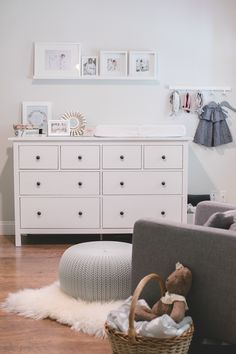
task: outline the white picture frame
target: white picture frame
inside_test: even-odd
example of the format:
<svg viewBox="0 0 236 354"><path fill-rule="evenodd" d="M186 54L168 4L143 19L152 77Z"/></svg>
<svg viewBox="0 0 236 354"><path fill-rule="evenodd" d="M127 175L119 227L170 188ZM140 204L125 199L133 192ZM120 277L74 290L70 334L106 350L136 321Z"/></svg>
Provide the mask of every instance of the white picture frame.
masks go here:
<svg viewBox="0 0 236 354"><path fill-rule="evenodd" d="M48 120L50 120L52 116L52 106L51 102L33 101L26 101L22 102L22 124L28 125L32 125L38 127L39 129L43 129L43 130L44 135L47 131L47 124Z"/></svg>
<svg viewBox="0 0 236 354"><path fill-rule="evenodd" d="M56 120L49 120L48 123L48 136L70 136L70 122L67 120L58 119Z"/></svg>
<svg viewBox="0 0 236 354"><path fill-rule="evenodd" d="M81 76L85 78L97 77L98 75L98 56L82 56L81 63Z"/></svg>
<svg viewBox="0 0 236 354"><path fill-rule="evenodd" d="M151 79L151 78L155 79L157 74L157 56L155 51L145 51L139 50L141 51L130 51L129 54L129 77L141 78L145 79Z"/></svg>
<svg viewBox="0 0 236 354"><path fill-rule="evenodd" d="M127 77L127 51L109 51L103 50L101 51L100 52L100 75L101 77L105 77L118 78Z"/></svg>
<svg viewBox="0 0 236 354"><path fill-rule="evenodd" d="M34 79L63 79L78 78L80 75L81 47L81 43L72 43L62 42L52 43L36 42L34 45Z"/></svg>

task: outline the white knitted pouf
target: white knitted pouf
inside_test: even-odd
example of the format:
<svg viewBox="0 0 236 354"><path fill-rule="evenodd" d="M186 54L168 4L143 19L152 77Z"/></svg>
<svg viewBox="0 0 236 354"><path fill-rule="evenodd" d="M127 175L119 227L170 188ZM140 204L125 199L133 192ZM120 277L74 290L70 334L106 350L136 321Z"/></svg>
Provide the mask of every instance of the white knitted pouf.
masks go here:
<svg viewBox="0 0 236 354"><path fill-rule="evenodd" d="M67 249L62 256L59 265L59 277L61 289L66 293L74 297L87 301L106 301L124 299L130 296L131 274L131 257L132 245L124 242L102 241L88 242L75 245Z"/></svg>

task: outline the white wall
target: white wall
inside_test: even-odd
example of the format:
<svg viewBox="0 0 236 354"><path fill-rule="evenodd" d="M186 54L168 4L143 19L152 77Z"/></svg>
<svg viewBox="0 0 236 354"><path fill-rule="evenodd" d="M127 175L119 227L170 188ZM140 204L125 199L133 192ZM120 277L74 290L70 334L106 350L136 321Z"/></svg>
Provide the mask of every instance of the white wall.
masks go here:
<svg viewBox="0 0 236 354"><path fill-rule="evenodd" d="M236 5L235 0L178 0L172 1L156 0L0 0L0 128L0 220L5 221L13 220L13 199L12 150L7 138L12 135L12 124L21 120L21 101L53 101L53 114L55 119L68 110L77 110L85 113L89 125L101 123L157 123L161 121L186 124L189 136L193 136L198 122L198 116L183 114L176 118L169 117L168 91L166 84L232 86L232 91L227 98L236 107L235 41L236 29L235 21ZM33 54L33 41L56 42L65 41L82 43L84 54L98 54L99 49L115 50L144 49L155 49L158 53L159 85L130 83L96 83L57 83L41 84L32 82ZM189 193L206 193L212 190L226 190L228 202L236 202L235 174L236 147L235 142L218 148L206 148L190 143ZM236 113L230 113L229 126L236 141ZM219 95L213 99L222 100Z"/></svg>

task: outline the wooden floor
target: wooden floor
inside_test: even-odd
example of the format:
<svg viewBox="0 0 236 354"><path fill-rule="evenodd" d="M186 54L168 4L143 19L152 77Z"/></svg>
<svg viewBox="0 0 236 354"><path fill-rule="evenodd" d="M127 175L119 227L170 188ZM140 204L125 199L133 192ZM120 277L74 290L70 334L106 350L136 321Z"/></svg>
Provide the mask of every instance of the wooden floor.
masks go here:
<svg viewBox="0 0 236 354"><path fill-rule="evenodd" d="M4 300L9 292L15 292L24 288L38 288L49 284L53 282L58 278L57 273L59 260L64 250L72 244L88 241L97 240L98 236L81 236L71 237L68 244L68 237L61 236L55 240L55 236L28 237L21 247L16 248L14 245L14 237L8 236L0 236L0 303ZM33 320L24 318L14 314L9 314L0 310L0 354L47 354L90 354L94 353L99 354L112 354L108 340L103 340L73 331L68 327L51 320ZM202 346L195 343L191 347L189 354L235 354L236 350L235 346ZM131 242L131 239L127 234L125 240L123 236L118 236L111 238L119 241L126 241ZM110 239L107 235L105 238Z"/></svg>
<svg viewBox="0 0 236 354"><path fill-rule="evenodd" d="M17 353L26 354L37 354L41 353L56 354L68 354L72 353L87 354L93 353L100 354L111 354L112 352L107 340L103 340L87 335L75 332L68 327L51 320L33 320L24 318L14 314L9 314L0 310L0 353L13 354ZM41 287L49 284L57 279L58 262L62 254L71 244L63 243L63 238L61 244L44 244L45 237L41 240L41 244L32 242L24 244L21 248L15 248L14 243L14 238L10 236L0 236L0 303L4 300L9 292L15 292L20 289Z"/></svg>

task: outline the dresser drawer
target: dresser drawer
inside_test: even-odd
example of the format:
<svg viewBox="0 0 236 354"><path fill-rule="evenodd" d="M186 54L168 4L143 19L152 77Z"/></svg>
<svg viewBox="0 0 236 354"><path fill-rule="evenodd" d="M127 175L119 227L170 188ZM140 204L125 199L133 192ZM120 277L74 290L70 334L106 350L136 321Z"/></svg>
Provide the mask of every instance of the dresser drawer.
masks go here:
<svg viewBox="0 0 236 354"><path fill-rule="evenodd" d="M161 169L176 168L182 168L183 166L183 148L181 145L171 146L153 146L149 145L151 146L144 146L144 168L149 169L156 168Z"/></svg>
<svg viewBox="0 0 236 354"><path fill-rule="evenodd" d="M19 168L22 169L58 169L58 147L56 146L48 146L34 145L28 146L24 145L19 147Z"/></svg>
<svg viewBox="0 0 236 354"><path fill-rule="evenodd" d="M43 229L52 228L72 229L75 228L99 228L99 198L45 198L41 197L35 198L26 197L20 199L20 212L21 228L39 228Z"/></svg>
<svg viewBox="0 0 236 354"><path fill-rule="evenodd" d="M118 146L110 145L111 146L105 145L107 146L103 146L103 168L106 169L112 168L123 169L141 168L141 146L129 146L122 145Z"/></svg>
<svg viewBox="0 0 236 354"><path fill-rule="evenodd" d="M113 171L103 172L103 194L169 194L182 194L182 172L169 171L147 172L123 171L111 172Z"/></svg>
<svg viewBox="0 0 236 354"><path fill-rule="evenodd" d="M98 169L99 167L99 146L93 146L78 145L74 146L61 146L61 168L64 169Z"/></svg>
<svg viewBox="0 0 236 354"><path fill-rule="evenodd" d="M174 221L181 222L182 214L182 196L167 196L107 196L103 197L103 228L133 228L134 224L138 219L148 217L155 218L163 220L170 220Z"/></svg>
<svg viewBox="0 0 236 354"><path fill-rule="evenodd" d="M28 171L20 171L20 194L23 195L90 195L99 195L99 172L54 172L40 171L36 172Z"/></svg>

